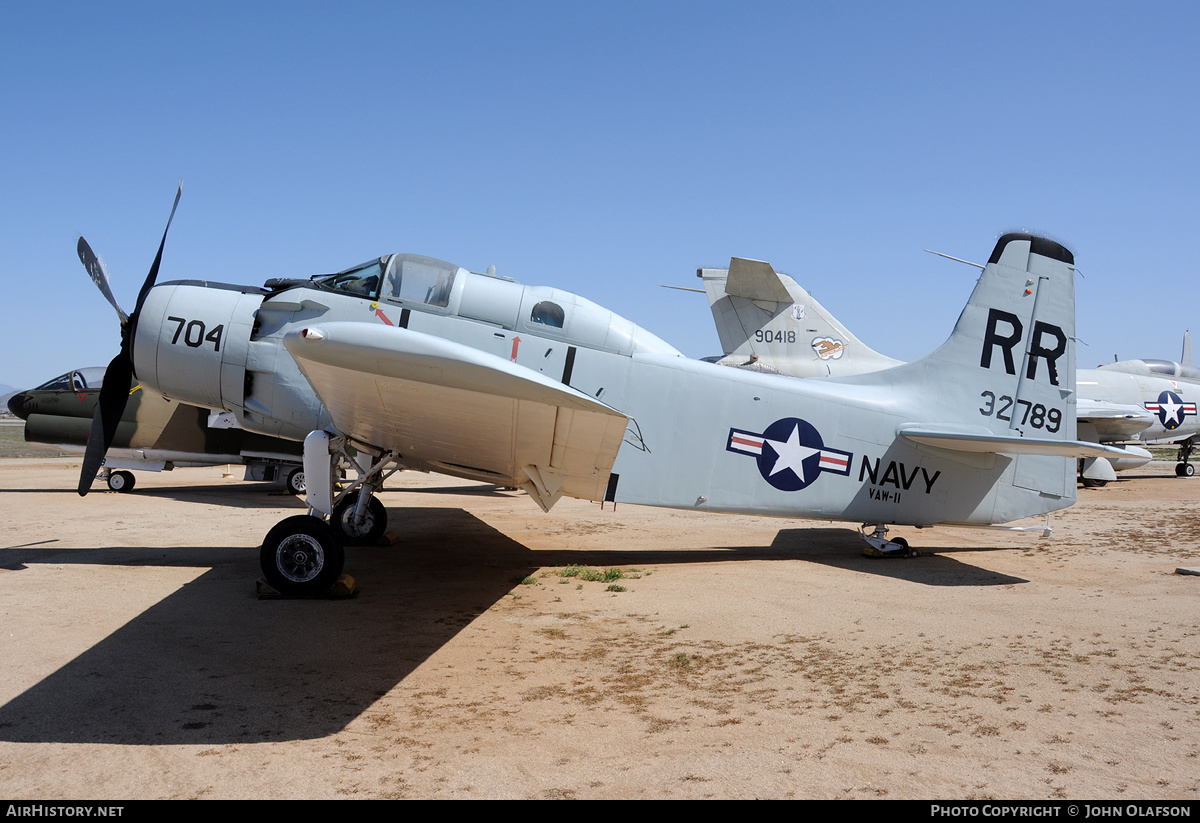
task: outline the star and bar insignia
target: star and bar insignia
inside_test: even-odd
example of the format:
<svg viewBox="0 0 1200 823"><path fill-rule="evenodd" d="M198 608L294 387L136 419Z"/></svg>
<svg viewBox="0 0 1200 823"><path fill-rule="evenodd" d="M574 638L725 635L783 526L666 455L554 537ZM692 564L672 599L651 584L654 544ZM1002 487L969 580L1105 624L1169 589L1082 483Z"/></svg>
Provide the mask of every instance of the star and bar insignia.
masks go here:
<svg viewBox="0 0 1200 823"><path fill-rule="evenodd" d="M850 452L825 447L819 432L809 422L796 418L786 418L773 422L762 434L730 428L726 447L727 451L756 457L760 474L771 486L784 491L802 490L815 481L823 471L845 476L849 475L853 456Z"/></svg>

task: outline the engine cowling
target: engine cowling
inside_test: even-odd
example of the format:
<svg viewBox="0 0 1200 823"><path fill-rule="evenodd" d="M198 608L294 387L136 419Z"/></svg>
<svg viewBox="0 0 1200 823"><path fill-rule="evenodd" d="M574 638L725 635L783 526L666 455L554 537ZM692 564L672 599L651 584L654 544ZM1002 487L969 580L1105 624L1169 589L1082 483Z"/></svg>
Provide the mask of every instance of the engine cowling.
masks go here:
<svg viewBox="0 0 1200 823"><path fill-rule="evenodd" d="M247 348L254 322L254 315L263 298L263 292L255 288L193 281L156 285L147 296L139 315L133 341L133 362L135 374L140 381L169 397L206 408L232 410L243 405Z"/></svg>

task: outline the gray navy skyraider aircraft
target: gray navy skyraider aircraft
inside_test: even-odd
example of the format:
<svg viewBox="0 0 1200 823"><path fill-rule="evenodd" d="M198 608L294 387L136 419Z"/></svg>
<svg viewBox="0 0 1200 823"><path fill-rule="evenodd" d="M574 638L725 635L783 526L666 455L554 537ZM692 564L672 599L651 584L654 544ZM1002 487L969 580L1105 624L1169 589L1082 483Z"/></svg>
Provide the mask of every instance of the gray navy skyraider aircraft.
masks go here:
<svg viewBox="0 0 1200 823"><path fill-rule="evenodd" d="M170 398L232 413L246 431L303 440L309 514L289 517L269 531L260 552L263 575L279 591L296 595L323 592L340 576L344 541L379 536L388 515L374 493L398 465L524 489L546 511L563 496L687 509L863 522L867 541L881 552L908 553L903 539L887 540L887 525L990 525L1048 513L1074 503L1074 458L1110 454L1108 447L1076 440L1073 257L1062 245L1028 234L1001 237L947 343L922 360L874 373L816 381L732 369L686 358L662 340L594 303L559 289L529 286L410 253L382 256L343 272L304 280L270 280L261 288L191 280L155 285L163 244L128 319L112 299L103 268L81 237L80 258L123 319L122 347L102 385L121 388L100 400L80 479L81 495L90 487L125 402L130 374ZM335 495L331 474L341 458L357 466L357 479Z"/></svg>

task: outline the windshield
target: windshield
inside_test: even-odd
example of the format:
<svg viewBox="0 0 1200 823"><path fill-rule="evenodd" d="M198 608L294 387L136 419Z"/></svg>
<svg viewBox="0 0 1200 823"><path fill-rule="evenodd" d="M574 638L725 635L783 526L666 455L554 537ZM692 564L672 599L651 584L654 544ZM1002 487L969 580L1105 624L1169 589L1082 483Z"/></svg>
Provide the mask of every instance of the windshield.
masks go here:
<svg viewBox="0 0 1200 823"><path fill-rule="evenodd" d="M376 259L336 274L317 278L317 282L327 287L341 292L368 297L375 297L378 293L383 267L384 257Z"/></svg>

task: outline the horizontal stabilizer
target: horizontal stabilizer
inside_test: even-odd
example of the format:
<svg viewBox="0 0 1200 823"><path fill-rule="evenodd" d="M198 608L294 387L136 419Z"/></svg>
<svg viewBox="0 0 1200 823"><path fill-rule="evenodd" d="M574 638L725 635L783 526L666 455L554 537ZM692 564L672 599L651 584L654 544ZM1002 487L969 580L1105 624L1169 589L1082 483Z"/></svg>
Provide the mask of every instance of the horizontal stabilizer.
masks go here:
<svg viewBox="0 0 1200 823"><path fill-rule="evenodd" d="M986 430L975 432L916 426L902 426L898 433L903 438L918 443L956 451L1013 455L1025 454L1073 458L1096 457L1123 457L1127 454L1121 449L1084 441L1072 440L1051 440L999 434Z"/></svg>

